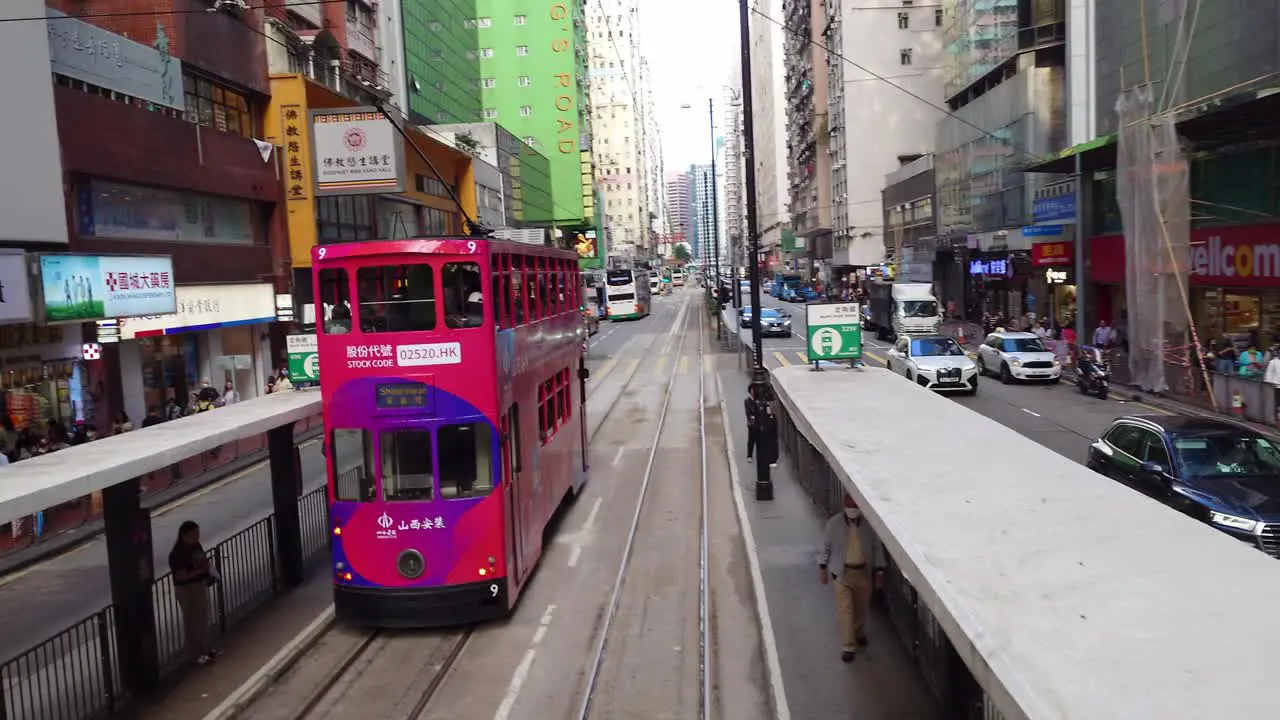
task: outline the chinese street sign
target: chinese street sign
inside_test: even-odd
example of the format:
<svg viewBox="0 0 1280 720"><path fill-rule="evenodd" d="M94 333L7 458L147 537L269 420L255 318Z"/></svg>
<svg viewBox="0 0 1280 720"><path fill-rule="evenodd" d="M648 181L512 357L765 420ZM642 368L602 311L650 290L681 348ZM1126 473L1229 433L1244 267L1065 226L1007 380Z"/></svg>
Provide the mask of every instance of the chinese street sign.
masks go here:
<svg viewBox="0 0 1280 720"><path fill-rule="evenodd" d="M295 382L318 382L320 378L318 356L318 344L315 334L293 334L286 337L286 343L288 358L288 367L291 380Z"/></svg>
<svg viewBox="0 0 1280 720"><path fill-rule="evenodd" d="M313 160L316 178L314 192L317 196L336 195L398 193L406 190L404 145L391 121L376 107L361 107L336 110L311 110Z"/></svg>
<svg viewBox="0 0 1280 720"><path fill-rule="evenodd" d="M862 331L860 306L856 303L839 303L823 304L815 303L806 306L807 341L807 354L809 362L862 359Z"/></svg>
<svg viewBox="0 0 1280 720"><path fill-rule="evenodd" d="M308 200L308 182L306 171L307 146L305 113L301 105L290 104L282 106L284 160L288 177L286 185L286 200Z"/></svg>

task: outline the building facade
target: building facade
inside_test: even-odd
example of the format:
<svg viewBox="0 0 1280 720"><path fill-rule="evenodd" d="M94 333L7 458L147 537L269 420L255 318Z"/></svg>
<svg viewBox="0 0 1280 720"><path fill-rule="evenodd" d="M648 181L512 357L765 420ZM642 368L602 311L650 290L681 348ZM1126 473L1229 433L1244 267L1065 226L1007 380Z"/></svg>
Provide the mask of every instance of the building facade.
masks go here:
<svg viewBox="0 0 1280 720"><path fill-rule="evenodd" d="M754 135L754 158L756 180L757 222L763 260L771 266L793 259L797 245L796 239L791 229L789 163L786 135L787 127L787 104L784 45L785 31L780 25L753 13L750 18L751 71ZM770 18L783 17L783 0L755 0L754 6Z"/></svg>
<svg viewBox="0 0 1280 720"><path fill-rule="evenodd" d="M833 242L832 267L864 267L880 263L886 256L894 257L894 245L886 234L876 198L881 194L881 178L904 163L931 152L938 113L917 97L939 105L943 102L941 76L941 27L943 15L941 7L905 5L889 10L878 0L827 0L827 68L830 81L828 103L830 141ZM892 77L893 85L880 81L876 76L845 61L845 48L856 48L860 64L882 77Z"/></svg>
<svg viewBox="0 0 1280 720"><path fill-rule="evenodd" d="M476 0L383 0L383 11L388 23L383 32L383 50L394 58L396 49L402 50L403 60L399 62L403 73L392 82L397 103L417 124L477 122L482 116L481 95L476 91L481 81L481 62ZM400 32L394 32L391 24L398 19Z"/></svg>
<svg viewBox="0 0 1280 720"><path fill-rule="evenodd" d="M709 164L691 166L689 171L692 196L690 217L692 221L692 237L691 248L693 256L706 267L711 265L717 242L717 209L714 200L716 179Z"/></svg>
<svg viewBox="0 0 1280 720"><path fill-rule="evenodd" d="M790 216L795 235L805 239L806 249L804 261L798 269L814 278L826 279L832 257L832 212L829 98L829 80L825 45L826 11L823 0L783 0L783 16L787 26L796 30L784 38L784 70L786 106Z"/></svg>
<svg viewBox="0 0 1280 720"><path fill-rule="evenodd" d="M745 173L743 139L743 117L739 86L741 82L731 82L726 91L725 104L725 127L723 152L722 191L724 209L722 234L725 239L726 256L734 267L746 266L745 191ZM733 80L741 81L739 76Z"/></svg>
<svg viewBox="0 0 1280 720"><path fill-rule="evenodd" d="M954 262L940 262L940 272L934 273L936 256L936 221L934 214L935 179L932 155L926 155L903 165L885 176L882 194L882 220L890 253L896 260L896 278L911 282L934 283L943 297L956 298L963 287L955 281L962 279L954 271Z"/></svg>
<svg viewBox="0 0 1280 720"><path fill-rule="evenodd" d="M499 124L490 122L428 126L422 129L450 145L468 152L483 163L493 168L500 176L500 182L489 186L497 188L502 209L500 220L494 215L496 224L485 223L491 229L524 229L536 227L550 227L553 219L553 204L549 161L545 156L525 143Z"/></svg>
<svg viewBox="0 0 1280 720"><path fill-rule="evenodd" d="M692 175L687 171L677 171L668 174L664 183L665 197L665 218L668 243L672 246L683 243L688 243L692 251L696 221L693 216L692 200L693 196Z"/></svg>
<svg viewBox="0 0 1280 720"><path fill-rule="evenodd" d="M478 0L472 21L477 29L480 78L471 92L480 91L482 120L498 123L549 159L555 224L564 228L594 227L595 197L587 65L588 52L583 2L574 0L549 6L528 1Z"/></svg>
<svg viewBox="0 0 1280 720"><path fill-rule="evenodd" d="M645 150L646 188L649 209L648 222L652 255L656 258L667 258L671 250L667 227L666 190L665 181L666 177L662 138L657 118L650 69L646 58L642 58L640 81L642 98L641 121L646 139L642 146Z"/></svg>
<svg viewBox="0 0 1280 720"><path fill-rule="evenodd" d="M593 154L597 181L604 184L607 196L603 211L610 234L612 251L620 252L629 247L631 257L648 258L651 244L647 137L645 88L640 84L644 76L639 34L638 3L633 0L601 0L586 5Z"/></svg>

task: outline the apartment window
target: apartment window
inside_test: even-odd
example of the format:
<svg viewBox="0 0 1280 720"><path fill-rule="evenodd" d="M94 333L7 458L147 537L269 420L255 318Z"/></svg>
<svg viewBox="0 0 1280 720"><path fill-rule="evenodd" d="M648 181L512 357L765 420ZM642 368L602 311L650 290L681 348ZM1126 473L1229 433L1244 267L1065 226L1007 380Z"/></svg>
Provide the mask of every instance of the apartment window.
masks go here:
<svg viewBox="0 0 1280 720"><path fill-rule="evenodd" d="M524 143L531 148L535 148L537 145L537 138L533 136L527 136L523 138Z"/></svg>
<svg viewBox="0 0 1280 720"><path fill-rule="evenodd" d="M186 118L189 122L246 137L253 137L252 117L246 96L214 81L190 72L184 72Z"/></svg>
<svg viewBox="0 0 1280 720"><path fill-rule="evenodd" d="M486 78L482 80L482 86L487 89L491 89L496 87L496 79L492 78Z"/></svg>
<svg viewBox="0 0 1280 720"><path fill-rule="evenodd" d="M900 49L900 64L904 66L908 66L912 64L912 49L908 48Z"/></svg>
<svg viewBox="0 0 1280 720"><path fill-rule="evenodd" d="M486 108L483 112L483 116L487 119L493 119L497 118L498 114L498 110L491 108Z"/></svg>
<svg viewBox="0 0 1280 720"><path fill-rule="evenodd" d="M445 93L445 81L438 81L433 84L433 88L436 92L441 93Z"/></svg>
<svg viewBox="0 0 1280 720"><path fill-rule="evenodd" d="M514 24L518 26L522 26L526 24L527 20L527 15L515 15L513 19Z"/></svg>
<svg viewBox="0 0 1280 720"><path fill-rule="evenodd" d="M433 32L441 32L443 29L443 24L438 21L431 21L429 24L429 29Z"/></svg>
<svg viewBox="0 0 1280 720"><path fill-rule="evenodd" d="M527 45L521 45L516 47L516 54L519 56L527 56L529 52L529 49Z"/></svg>
<svg viewBox="0 0 1280 720"><path fill-rule="evenodd" d="M494 52L492 48L482 48L479 55L483 58L489 58L493 57L493 52Z"/></svg>
<svg viewBox="0 0 1280 720"><path fill-rule="evenodd" d="M447 118L447 115L445 111L436 111L435 117L437 122L445 122Z"/></svg>
<svg viewBox="0 0 1280 720"><path fill-rule="evenodd" d="M518 79L518 85L522 87L528 87L532 84L529 76L520 76Z"/></svg>
<svg viewBox="0 0 1280 720"><path fill-rule="evenodd" d="M520 115L525 117L532 116L532 107L527 105L520 107Z"/></svg>
<svg viewBox="0 0 1280 720"><path fill-rule="evenodd" d="M434 62L439 62L443 60L443 55L442 51L433 51L430 56L430 60Z"/></svg>
<svg viewBox="0 0 1280 720"><path fill-rule="evenodd" d="M477 24L479 28L487 28L491 27L492 23L491 18L485 17L477 19Z"/></svg>
<svg viewBox="0 0 1280 720"><path fill-rule="evenodd" d="M898 25L899 29L905 30L909 28L909 23L910 17L908 12L899 12L897 15Z"/></svg>
<svg viewBox="0 0 1280 720"><path fill-rule="evenodd" d="M935 27L942 27L943 23L944 16L944 12L942 8L936 8L935 11Z"/></svg>
<svg viewBox="0 0 1280 720"><path fill-rule="evenodd" d="M463 19L463 27L467 29L474 29L477 25L477 21L474 19Z"/></svg>

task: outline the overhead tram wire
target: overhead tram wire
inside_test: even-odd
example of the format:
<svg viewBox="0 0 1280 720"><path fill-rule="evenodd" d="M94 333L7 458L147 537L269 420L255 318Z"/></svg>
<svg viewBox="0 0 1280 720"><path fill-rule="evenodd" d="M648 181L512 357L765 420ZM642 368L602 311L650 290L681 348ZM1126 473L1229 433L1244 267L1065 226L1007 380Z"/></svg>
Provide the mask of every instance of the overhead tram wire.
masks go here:
<svg viewBox="0 0 1280 720"><path fill-rule="evenodd" d="M46 16L33 16L10 18L0 18L0 24L19 22L100 19L105 18L119 18L176 15L186 15L216 13L221 9L211 6L204 8L163 10L165 11L148 10L74 14L50 17ZM292 8L302 6L317 6L335 4L345 4L347 0L302 0L286 2L268 3L258 5L232 6L246 11L282 8Z"/></svg>

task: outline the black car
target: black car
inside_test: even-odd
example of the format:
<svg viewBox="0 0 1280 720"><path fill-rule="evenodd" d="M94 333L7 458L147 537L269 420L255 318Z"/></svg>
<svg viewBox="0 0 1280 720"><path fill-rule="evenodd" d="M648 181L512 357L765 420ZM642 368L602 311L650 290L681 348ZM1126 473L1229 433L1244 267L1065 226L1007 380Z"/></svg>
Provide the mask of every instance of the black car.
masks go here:
<svg viewBox="0 0 1280 720"><path fill-rule="evenodd" d="M792 326L789 314L779 309L766 307L761 310L761 337L771 336L792 337ZM749 306L745 306L739 310L740 327L749 329L752 325L753 309Z"/></svg>
<svg viewBox="0 0 1280 720"><path fill-rule="evenodd" d="M1121 416L1088 450L1088 467L1254 546L1274 557L1280 557L1280 445L1254 430L1229 421L1186 415Z"/></svg>

